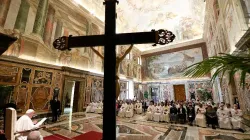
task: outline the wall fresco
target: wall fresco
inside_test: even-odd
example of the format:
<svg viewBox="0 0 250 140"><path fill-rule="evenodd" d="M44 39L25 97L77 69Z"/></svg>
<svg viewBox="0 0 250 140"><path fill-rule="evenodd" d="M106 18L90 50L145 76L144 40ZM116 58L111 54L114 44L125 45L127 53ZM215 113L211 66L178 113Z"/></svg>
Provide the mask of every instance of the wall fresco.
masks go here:
<svg viewBox="0 0 250 140"><path fill-rule="evenodd" d="M182 77L182 73L184 69L193 64L199 62L203 60L203 57L201 48L193 48L195 49L184 50L176 52L169 53L158 55L151 56L149 57L143 58L143 70L144 68L143 75L143 80L162 80L167 79L180 78Z"/></svg>

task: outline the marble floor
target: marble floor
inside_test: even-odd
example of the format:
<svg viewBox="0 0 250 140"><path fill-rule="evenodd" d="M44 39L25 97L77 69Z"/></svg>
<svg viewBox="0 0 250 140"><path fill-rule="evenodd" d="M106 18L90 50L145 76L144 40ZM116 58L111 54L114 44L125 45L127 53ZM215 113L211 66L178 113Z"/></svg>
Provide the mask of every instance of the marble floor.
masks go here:
<svg viewBox="0 0 250 140"><path fill-rule="evenodd" d="M164 123L150 122L145 120L145 116L141 115L135 115L134 117L129 119L127 118L121 118L117 117L117 124L119 127L119 138L117 139L124 140L250 140L250 133L242 133L237 131L229 130L223 130L219 129L213 130L209 128L201 128L193 126ZM54 134L58 134L67 137L72 138L90 131L102 132L102 116L97 114L74 113L73 115L65 115L60 117L59 123L51 124L46 125L47 129L41 130L41 132L44 137L49 136Z"/></svg>

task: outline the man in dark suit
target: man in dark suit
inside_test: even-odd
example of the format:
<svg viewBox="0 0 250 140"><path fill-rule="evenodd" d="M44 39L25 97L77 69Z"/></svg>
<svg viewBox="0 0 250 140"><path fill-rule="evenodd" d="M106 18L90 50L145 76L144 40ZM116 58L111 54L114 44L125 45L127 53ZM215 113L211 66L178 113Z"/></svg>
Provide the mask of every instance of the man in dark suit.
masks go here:
<svg viewBox="0 0 250 140"><path fill-rule="evenodd" d="M180 109L179 107L177 112L178 114L179 122L182 124L186 123L186 110L183 106L183 104L180 104Z"/></svg>
<svg viewBox="0 0 250 140"><path fill-rule="evenodd" d="M58 115L61 115L59 114L60 110L60 102L57 97L54 97L54 99L50 101L51 108L52 114L52 122L56 122L58 118Z"/></svg>
<svg viewBox="0 0 250 140"><path fill-rule="evenodd" d="M193 124L193 122L195 118L195 111L194 107L193 107L191 102L190 101L188 108L187 107L187 112L189 124L190 125L192 126Z"/></svg>

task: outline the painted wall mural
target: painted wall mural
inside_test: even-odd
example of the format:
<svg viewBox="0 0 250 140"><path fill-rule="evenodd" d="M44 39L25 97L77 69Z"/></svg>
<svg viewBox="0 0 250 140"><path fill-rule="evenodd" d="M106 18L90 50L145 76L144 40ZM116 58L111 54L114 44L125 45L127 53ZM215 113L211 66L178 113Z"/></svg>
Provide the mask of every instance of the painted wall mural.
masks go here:
<svg viewBox="0 0 250 140"><path fill-rule="evenodd" d="M235 45L237 42L237 38L239 34L240 30L239 23L237 22L237 18L235 14L235 10L232 5L229 5L228 3L226 10L226 14L225 23L228 35L228 39L231 47L235 46Z"/></svg>
<svg viewBox="0 0 250 140"><path fill-rule="evenodd" d="M184 69L193 64L199 62L203 60L203 57L201 48L193 48L195 49L184 50L176 52L169 53L158 55L151 56L149 57L143 58L143 70L144 68L143 75L143 80L160 80L169 79L180 78Z"/></svg>

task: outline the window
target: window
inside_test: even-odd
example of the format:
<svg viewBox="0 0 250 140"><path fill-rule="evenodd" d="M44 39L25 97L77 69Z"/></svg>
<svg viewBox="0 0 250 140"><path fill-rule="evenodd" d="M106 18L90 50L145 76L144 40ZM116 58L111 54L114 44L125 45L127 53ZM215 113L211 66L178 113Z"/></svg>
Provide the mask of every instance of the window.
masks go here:
<svg viewBox="0 0 250 140"><path fill-rule="evenodd" d="M128 53L125 58L129 60L130 58L130 53Z"/></svg>
<svg viewBox="0 0 250 140"><path fill-rule="evenodd" d="M140 66L141 64L141 57L138 57L137 60L137 62Z"/></svg>

